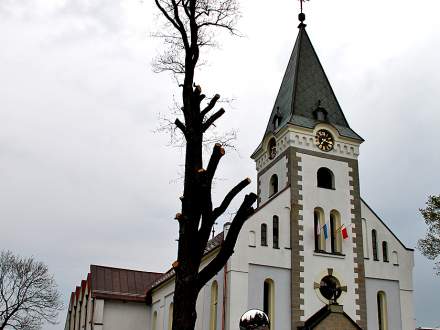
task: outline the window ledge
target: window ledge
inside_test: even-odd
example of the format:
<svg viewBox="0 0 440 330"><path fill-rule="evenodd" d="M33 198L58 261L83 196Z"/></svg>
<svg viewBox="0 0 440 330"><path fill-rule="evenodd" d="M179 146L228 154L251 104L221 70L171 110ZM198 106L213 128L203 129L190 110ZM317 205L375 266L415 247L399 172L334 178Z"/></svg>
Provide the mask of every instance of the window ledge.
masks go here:
<svg viewBox="0 0 440 330"><path fill-rule="evenodd" d="M257 245L253 245L249 244L249 247L255 248L256 246Z"/></svg>
<svg viewBox="0 0 440 330"><path fill-rule="evenodd" d="M397 264L395 263L394 263L393 266L399 266L398 262Z"/></svg>
<svg viewBox="0 0 440 330"><path fill-rule="evenodd" d="M335 188L331 188L319 186L317 186L317 188L326 189L327 190L331 190L335 191L336 189Z"/></svg>
<svg viewBox="0 0 440 330"><path fill-rule="evenodd" d="M345 257L345 255L341 253L331 253L323 251L315 251L314 250L313 255L318 256L329 257L333 258L344 259Z"/></svg>

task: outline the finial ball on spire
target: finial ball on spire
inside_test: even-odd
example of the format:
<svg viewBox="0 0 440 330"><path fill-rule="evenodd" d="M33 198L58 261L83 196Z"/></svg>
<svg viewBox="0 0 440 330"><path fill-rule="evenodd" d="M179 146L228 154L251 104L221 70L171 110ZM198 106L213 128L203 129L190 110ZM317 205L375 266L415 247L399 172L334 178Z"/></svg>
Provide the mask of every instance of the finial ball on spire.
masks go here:
<svg viewBox="0 0 440 330"><path fill-rule="evenodd" d="M299 21L302 23L305 21L305 14L304 13L300 13L298 16Z"/></svg>

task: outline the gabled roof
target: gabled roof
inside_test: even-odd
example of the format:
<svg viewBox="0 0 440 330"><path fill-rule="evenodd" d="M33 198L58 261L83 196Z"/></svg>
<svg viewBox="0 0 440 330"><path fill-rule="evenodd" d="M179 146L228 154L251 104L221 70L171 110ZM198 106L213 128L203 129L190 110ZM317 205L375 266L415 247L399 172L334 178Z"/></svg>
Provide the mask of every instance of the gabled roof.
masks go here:
<svg viewBox="0 0 440 330"><path fill-rule="evenodd" d="M314 113L318 108L323 109L327 116L326 121L334 126L338 131L341 136L363 141L363 139L351 129L345 117L322 66L305 29L306 25L302 23L299 26L299 32L286 70L265 132L265 136L269 133L274 133L288 123L312 129L320 122ZM273 124L278 119L278 126Z"/></svg>
<svg viewBox="0 0 440 330"><path fill-rule="evenodd" d="M97 298L122 300L129 301L145 301L147 287L150 287L153 282L163 275L162 273L145 272L132 270L108 267L102 266L90 265L91 280L92 296Z"/></svg>
<svg viewBox="0 0 440 330"><path fill-rule="evenodd" d="M383 225L393 236L400 244L405 250L410 251L414 251L414 249L406 247L406 246L394 233L387 225L379 216L366 202L362 197L361 200L361 201L370 211Z"/></svg>
<svg viewBox="0 0 440 330"><path fill-rule="evenodd" d="M326 305L309 318L304 324L304 326L297 328L300 330L310 330L314 329L330 315L330 314L335 313L341 314L345 318L351 323L353 329L357 329L361 330L360 326L350 318L351 317L342 310L342 306L338 305Z"/></svg>

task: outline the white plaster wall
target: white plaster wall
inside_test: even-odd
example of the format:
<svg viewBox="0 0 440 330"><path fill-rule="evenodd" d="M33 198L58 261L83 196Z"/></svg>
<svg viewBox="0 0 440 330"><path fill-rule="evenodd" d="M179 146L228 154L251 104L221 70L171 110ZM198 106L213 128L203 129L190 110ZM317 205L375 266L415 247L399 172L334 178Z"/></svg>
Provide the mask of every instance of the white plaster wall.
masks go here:
<svg viewBox="0 0 440 330"><path fill-rule="evenodd" d="M168 317L168 313L169 305L172 301L173 294L174 290L174 281L170 281L159 288L153 291L152 296L152 306L149 318L151 319L155 310L157 313L157 326L156 330L167 330Z"/></svg>
<svg viewBox="0 0 440 330"><path fill-rule="evenodd" d="M414 252L406 248L392 233L369 207L365 202L362 202L362 216L365 220L366 226L366 243L364 243L364 249L368 249L369 258L365 259L365 274L368 279L385 279L395 281L399 284L400 305L402 324L402 329L407 330L414 329L415 325L413 299L413 282ZM378 254L378 261L373 260L371 233L374 228L377 232ZM389 258L389 262L384 262L382 252L382 241L387 241L388 245ZM392 251L396 251L398 255L398 264L394 264ZM368 316L374 312L367 309Z"/></svg>
<svg viewBox="0 0 440 330"><path fill-rule="evenodd" d="M400 299L402 315L402 330L411 330L415 329L416 325L415 318L413 300L413 291L400 290Z"/></svg>
<svg viewBox="0 0 440 330"><path fill-rule="evenodd" d="M95 299L94 302L93 324L93 329L96 330L103 330L104 314L104 300L100 299Z"/></svg>
<svg viewBox="0 0 440 330"><path fill-rule="evenodd" d="M118 301L106 300L104 304L104 330L146 330L150 328L147 322L147 305L144 303L126 302Z"/></svg>
<svg viewBox="0 0 440 330"><path fill-rule="evenodd" d="M275 320L271 325L271 330L291 330L291 315L290 308L291 304L290 287L290 279L291 273L288 269L257 265L251 265L249 267L248 301L248 307L241 312L243 313L250 309L258 309L263 310L264 288L264 282L267 278L273 280L274 286L274 316Z"/></svg>
<svg viewBox="0 0 440 330"><path fill-rule="evenodd" d="M218 284L218 296L217 319L217 329L221 329L222 315L224 277L224 271L222 270L208 282L200 292L198 298L196 305L197 318L196 323L196 330L204 330L209 329L210 319L210 306L211 286L213 281L216 280ZM174 280L172 280L152 292L152 306L151 310L148 310L149 329L151 328L153 311L157 311L157 330L168 330L168 323L169 309L170 305L173 301L174 285ZM215 256L214 254L202 261L201 268L205 267Z"/></svg>
<svg viewBox="0 0 440 330"><path fill-rule="evenodd" d="M280 158L276 163L270 165L269 169L259 177L259 182L258 182L260 189L260 205L263 204L269 200L270 184L270 179L274 173L278 176L278 191L280 191L286 187L288 183L287 170L287 156Z"/></svg>
<svg viewBox="0 0 440 330"><path fill-rule="evenodd" d="M274 267L290 269L291 265L290 234L290 190L288 188L274 199L270 201L256 212L253 216L246 221L238 237L234 254L230 259L230 270L235 271L248 272L249 264L265 265ZM273 248L273 216L278 216L279 220L279 249ZM261 226L264 222L267 226L267 246L261 246ZM255 246L250 246L249 235L250 230L256 232L256 242Z"/></svg>
<svg viewBox="0 0 440 330"><path fill-rule="evenodd" d="M89 297L87 305L87 319L86 326L85 330L91 330L92 312L92 300L90 293L88 297Z"/></svg>
<svg viewBox="0 0 440 330"><path fill-rule="evenodd" d="M413 289L413 284L412 273L414 265L414 252L405 248L394 236L390 230L383 224L366 204L363 201L361 207L362 216L366 221L367 229L366 227L368 246L364 245L364 249L369 249L369 259L365 259L365 271L366 277L373 278L379 278L399 281L400 289L412 291ZM378 253L379 261L373 260L371 233L374 228L377 232ZM387 241L388 245L389 258L389 262L384 262L382 254L382 241ZM397 251L399 260L397 265L393 265L392 254L393 251Z"/></svg>
<svg viewBox="0 0 440 330"><path fill-rule="evenodd" d="M229 300L227 300L227 304L226 325L225 330L237 330L240 318L244 312L242 311L247 311L248 303L248 272L234 271L229 270L227 274L228 289L227 290L227 296Z"/></svg>
<svg viewBox="0 0 440 330"><path fill-rule="evenodd" d="M227 323L226 330L238 329L238 322L242 314L255 305L255 301L251 300L250 292L259 285L255 279L256 274L255 269L263 269L268 271L275 270L279 273L290 274L291 262L290 237L290 190L288 188L275 198L271 200L256 212L244 225L239 235L236 245L235 251L228 263L228 280ZM274 215L279 216L279 249L273 248L273 235L272 224ZM284 294L279 297L285 297L285 293L289 295L287 306L290 306L290 275L282 280L276 282L280 290L284 290ZM268 246L261 246L261 223L266 223L268 229L267 240ZM250 230L256 232L256 242L255 246L250 246L249 237ZM284 313L280 312L280 324L285 322L283 317ZM288 324L290 325L290 314Z"/></svg>
<svg viewBox="0 0 440 330"><path fill-rule="evenodd" d="M219 330L221 329L222 319L223 298L224 276L224 270L222 270L212 279L208 282L200 292L197 302L197 313L196 330L206 330L210 329L210 322L211 314L210 316L211 292L211 287L213 282L217 280L218 290L217 317L216 329Z"/></svg>
<svg viewBox="0 0 440 330"><path fill-rule="evenodd" d="M324 306L324 303L314 289L314 282L319 283L321 278L327 274L327 269L332 268L336 277L340 280L342 285L347 285L348 292L342 295L338 302L344 306L344 310L353 320L357 320L356 309L356 301L357 295L355 291L356 285L354 281L354 259L352 238L353 234L350 225L352 217L351 210L352 210L349 181L349 174L350 168L346 162L331 160L304 154L299 154L302 160L300 164L302 168L302 188L303 222L304 230L303 234L304 250L302 254L304 258L304 271L301 275L304 279L304 296L304 316L301 320L306 320ZM324 210L326 222L329 227L330 212L334 209L340 213L341 223L346 225L350 239L342 241L342 252L345 257L318 254L314 254L314 210L317 206ZM316 174L320 167L327 167L334 173L335 181L335 190L318 188ZM326 250L330 252L330 238L326 242Z"/></svg>
<svg viewBox="0 0 440 330"><path fill-rule="evenodd" d="M378 330L378 317L377 294L379 291L383 291L386 297L388 329L393 330L397 330L402 329L402 317L400 307L401 304L400 299L399 281L382 280L378 279L366 279L365 283L366 287L367 315L367 325L369 330ZM415 330L414 326L411 330Z"/></svg>

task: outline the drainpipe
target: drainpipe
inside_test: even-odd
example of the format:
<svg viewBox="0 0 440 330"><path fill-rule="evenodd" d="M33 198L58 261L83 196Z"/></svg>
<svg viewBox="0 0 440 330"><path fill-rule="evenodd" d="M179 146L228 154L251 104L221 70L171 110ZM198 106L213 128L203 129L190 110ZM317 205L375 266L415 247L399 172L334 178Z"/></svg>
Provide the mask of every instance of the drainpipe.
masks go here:
<svg viewBox="0 0 440 330"><path fill-rule="evenodd" d="M226 309L227 289L227 273L228 269L227 267L227 263L226 261L224 268L223 296L222 307L222 325L220 329L225 330L226 318ZM222 239L225 239L228 233L231 224L232 223L228 222L224 224L224 238Z"/></svg>

